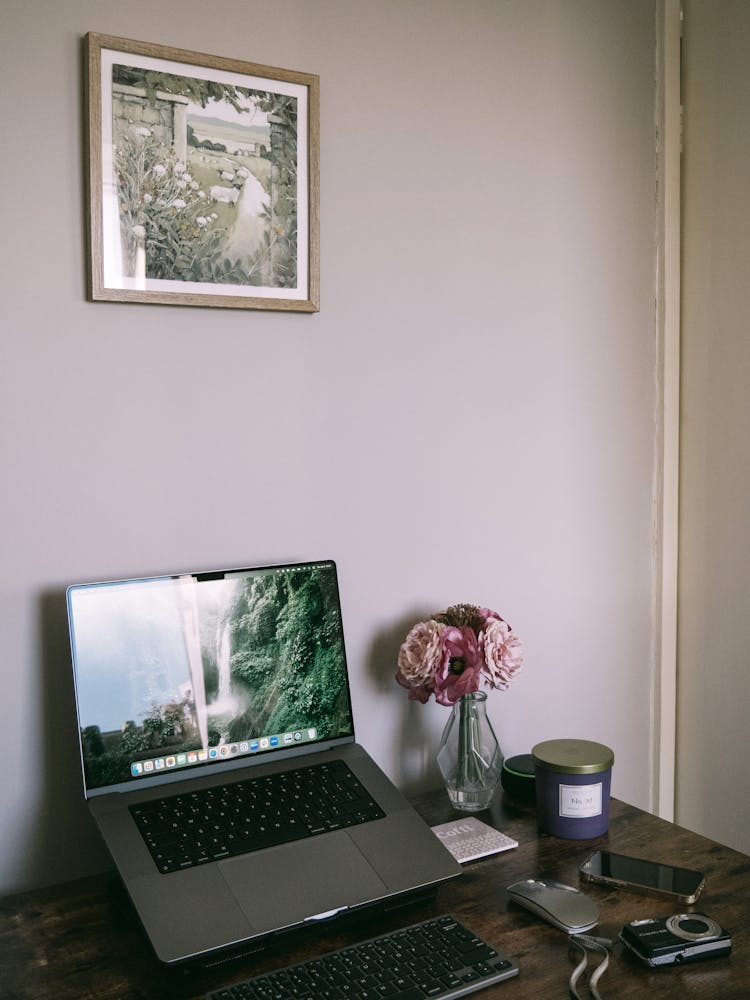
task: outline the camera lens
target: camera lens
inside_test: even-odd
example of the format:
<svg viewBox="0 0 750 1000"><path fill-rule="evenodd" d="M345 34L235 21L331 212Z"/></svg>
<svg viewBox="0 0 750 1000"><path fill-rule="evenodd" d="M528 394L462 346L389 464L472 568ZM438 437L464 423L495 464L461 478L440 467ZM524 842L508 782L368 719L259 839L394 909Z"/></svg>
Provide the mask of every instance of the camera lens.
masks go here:
<svg viewBox="0 0 750 1000"><path fill-rule="evenodd" d="M708 924L702 920L692 917L679 920L679 926L681 931L691 934L704 934L709 928Z"/></svg>
<svg viewBox="0 0 750 1000"><path fill-rule="evenodd" d="M698 940L706 938L717 937L721 934L721 929L717 923L704 915L694 914L679 914L666 919L666 929L676 936L685 940Z"/></svg>

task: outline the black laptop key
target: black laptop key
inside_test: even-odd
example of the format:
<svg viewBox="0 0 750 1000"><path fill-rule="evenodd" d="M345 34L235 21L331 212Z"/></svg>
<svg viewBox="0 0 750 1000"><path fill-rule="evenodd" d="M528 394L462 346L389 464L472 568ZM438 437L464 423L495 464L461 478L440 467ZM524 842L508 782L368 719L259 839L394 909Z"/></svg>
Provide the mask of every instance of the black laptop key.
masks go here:
<svg viewBox="0 0 750 1000"><path fill-rule="evenodd" d="M185 794L167 796L129 807L131 814L160 873L165 874L226 857L239 855L382 818L385 814L344 762L337 760L321 764L309 765L276 774L247 779Z"/></svg>
<svg viewBox="0 0 750 1000"><path fill-rule="evenodd" d="M444 915L293 966L255 977L244 982L207 994L206 1000L351 1000L449 1000L466 996L517 975L518 967L497 952L451 916ZM456 944L471 942L475 952L481 946L489 956L488 961L472 964L455 948ZM455 973L445 973L445 958L455 969Z"/></svg>

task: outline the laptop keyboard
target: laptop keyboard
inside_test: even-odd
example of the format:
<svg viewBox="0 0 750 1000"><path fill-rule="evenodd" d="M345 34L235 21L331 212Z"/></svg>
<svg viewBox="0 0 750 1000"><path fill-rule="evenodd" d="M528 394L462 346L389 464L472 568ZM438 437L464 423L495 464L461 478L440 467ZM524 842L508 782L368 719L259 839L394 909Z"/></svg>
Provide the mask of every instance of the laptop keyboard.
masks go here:
<svg viewBox="0 0 750 1000"><path fill-rule="evenodd" d="M518 974L519 968L450 915L442 916L377 937L365 942L209 993L205 1000L322 1000L427 1000L453 1000L473 993Z"/></svg>
<svg viewBox="0 0 750 1000"><path fill-rule="evenodd" d="M159 871L164 874L381 818L386 815L344 762L335 760L149 801L128 807Z"/></svg>

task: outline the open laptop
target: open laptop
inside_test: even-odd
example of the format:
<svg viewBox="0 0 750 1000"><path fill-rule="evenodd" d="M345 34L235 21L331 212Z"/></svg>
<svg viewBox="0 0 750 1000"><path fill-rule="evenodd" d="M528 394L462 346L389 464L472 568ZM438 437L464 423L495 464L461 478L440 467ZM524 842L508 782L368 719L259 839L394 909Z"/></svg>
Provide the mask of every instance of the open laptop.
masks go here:
<svg viewBox="0 0 750 1000"><path fill-rule="evenodd" d="M92 813L159 959L170 964L254 945L269 935L368 907L396 902L460 874L459 865L355 739L336 571L332 560L290 565L77 585L68 588L67 597L85 793Z"/></svg>

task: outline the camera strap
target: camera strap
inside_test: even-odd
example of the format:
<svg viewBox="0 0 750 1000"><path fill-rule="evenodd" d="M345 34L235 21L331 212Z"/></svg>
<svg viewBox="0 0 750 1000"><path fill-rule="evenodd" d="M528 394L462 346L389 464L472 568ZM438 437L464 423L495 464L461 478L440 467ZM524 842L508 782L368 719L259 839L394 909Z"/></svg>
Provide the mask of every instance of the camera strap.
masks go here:
<svg viewBox="0 0 750 1000"><path fill-rule="evenodd" d="M593 937L586 935L577 934L568 936L571 946L575 946L582 954L582 958L571 974L569 987L571 996L578 1000L583 1000L577 990L578 980L588 965L588 956L590 951L604 957L590 977L588 984L590 992L594 1000L603 1000L597 988L598 981L606 970L609 964L609 948L613 945L609 939Z"/></svg>

